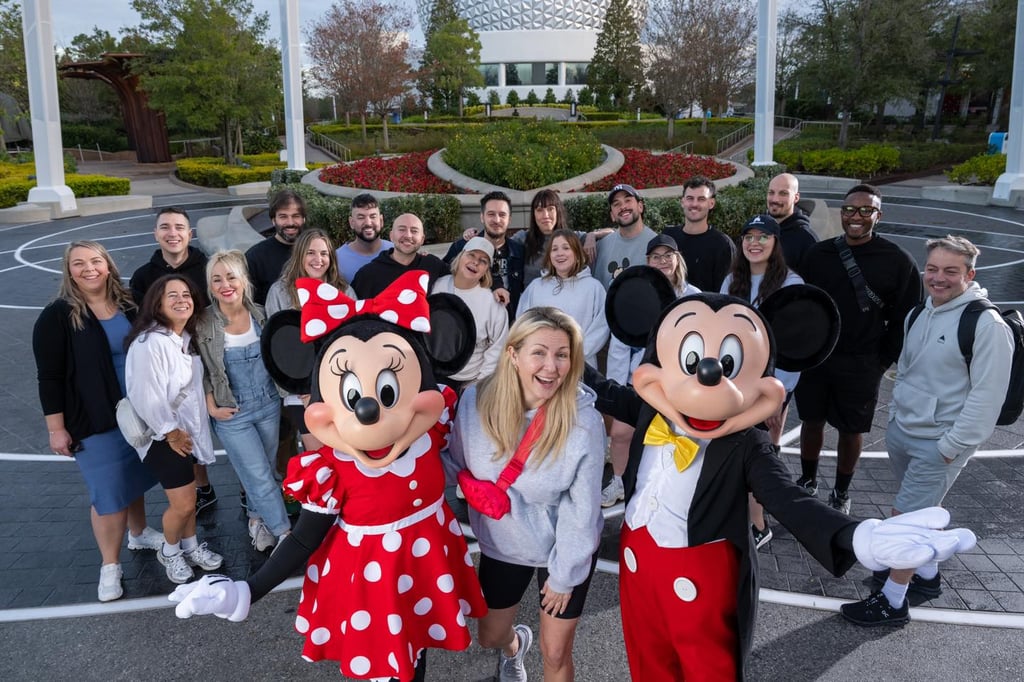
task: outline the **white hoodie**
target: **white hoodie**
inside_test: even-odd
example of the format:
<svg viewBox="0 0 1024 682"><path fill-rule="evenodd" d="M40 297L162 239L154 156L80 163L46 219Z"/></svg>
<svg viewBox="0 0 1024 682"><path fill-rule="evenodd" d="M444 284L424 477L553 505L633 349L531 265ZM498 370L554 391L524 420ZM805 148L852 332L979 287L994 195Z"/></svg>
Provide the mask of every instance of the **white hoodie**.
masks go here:
<svg viewBox="0 0 1024 682"><path fill-rule="evenodd" d="M938 451L951 460L969 449L974 449L990 437L1004 399L1009 380L1008 371L1013 351L1013 342L1010 330L995 311L987 310L979 316L975 336L972 365L969 372L959 348L958 327L963 308L972 301L987 298L987 291L973 281L963 294L935 308L930 297L911 328L906 328L909 317L904 322L905 339L898 363L890 415L908 435L918 438L938 440Z"/></svg>

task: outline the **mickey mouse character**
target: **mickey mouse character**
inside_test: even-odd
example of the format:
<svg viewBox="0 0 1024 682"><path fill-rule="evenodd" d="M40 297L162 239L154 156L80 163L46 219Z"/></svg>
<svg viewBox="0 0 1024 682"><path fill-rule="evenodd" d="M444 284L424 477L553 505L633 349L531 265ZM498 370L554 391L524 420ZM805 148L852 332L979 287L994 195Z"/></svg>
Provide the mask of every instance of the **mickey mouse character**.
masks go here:
<svg viewBox="0 0 1024 682"><path fill-rule="evenodd" d="M781 368L794 371L822 362L836 342L839 320L834 304L824 292L811 286L786 286L755 309L744 300L719 294L701 294L675 299L665 276L650 267L635 267L622 273L609 289L605 312L613 333L628 346L646 346L645 358L632 376L632 388L620 386L588 367L583 380L598 393L597 410L636 426L624 479L626 508L620 544L620 601L625 642L632 678L646 682L743 678L744 660L750 649L757 604L756 556L747 520L747 494L749 490L823 566L838 577L858 559L871 569L943 558L974 545L971 531L936 531L948 523L948 513L934 509L922 518L903 517L858 523L806 494L791 479L763 429L753 428L778 410L786 392L772 373L777 354Z"/></svg>
<svg viewBox="0 0 1024 682"><path fill-rule="evenodd" d="M291 459L283 488L303 504L294 529L256 574L242 582L215 575L178 588L170 597L180 618L209 613L238 622L246 617L251 604L308 561L294 627L306 637L302 655L306 660L337 659L342 674L354 678L423 680L426 647L462 650L471 643L466 618L483 616L486 607L461 528L444 498L445 478L438 452L445 447L455 405L454 391L437 385L434 374L449 375L464 366L476 341L471 313L459 299L444 294L426 300L428 274L411 270L374 299L353 301L330 285L310 278L296 281L302 311L284 311L271 318L262 337L263 358L276 381L291 392L311 395L305 418L311 433L326 446Z"/></svg>

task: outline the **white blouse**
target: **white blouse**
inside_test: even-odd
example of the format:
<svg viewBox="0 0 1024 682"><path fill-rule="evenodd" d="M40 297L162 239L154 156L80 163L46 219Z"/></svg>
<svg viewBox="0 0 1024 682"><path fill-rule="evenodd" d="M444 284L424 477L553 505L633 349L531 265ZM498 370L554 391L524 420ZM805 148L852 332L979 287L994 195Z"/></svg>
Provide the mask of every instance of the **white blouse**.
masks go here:
<svg viewBox="0 0 1024 682"><path fill-rule="evenodd" d="M203 386L203 368L200 356L188 353L190 334L178 335L166 329L159 328L139 336L128 349L126 360L126 381L128 397L138 414L155 433L154 440L163 440L165 435L177 428L186 431L193 439L193 454L200 463L207 464L214 462L212 439ZM186 394L177 409L172 409L172 404L183 390ZM138 449L140 457L144 459L150 444Z"/></svg>

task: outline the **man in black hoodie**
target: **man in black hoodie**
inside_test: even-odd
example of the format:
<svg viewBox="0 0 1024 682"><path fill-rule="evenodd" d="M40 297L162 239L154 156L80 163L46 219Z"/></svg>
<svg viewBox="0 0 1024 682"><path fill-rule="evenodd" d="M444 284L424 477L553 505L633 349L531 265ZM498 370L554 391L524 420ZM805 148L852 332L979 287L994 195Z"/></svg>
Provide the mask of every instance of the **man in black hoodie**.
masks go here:
<svg viewBox="0 0 1024 682"><path fill-rule="evenodd" d="M767 196L767 212L779 223L781 232L780 239L786 263L790 269L802 275L803 261L805 254L817 241L817 237L811 228L809 216L796 205L800 198L798 180L793 174L783 173L770 180Z"/></svg>
<svg viewBox="0 0 1024 682"><path fill-rule="evenodd" d="M405 213L395 219L390 232L390 240L393 244L392 248L381 251L376 258L360 268L351 284L360 298L371 298L377 295L404 273L411 270L422 270L428 273L430 290L438 278L448 273L448 269L440 258L427 253L420 253L425 237L422 221L415 214Z"/></svg>
<svg viewBox="0 0 1024 682"><path fill-rule="evenodd" d="M176 274L184 276L195 285L200 294L200 301L196 301L196 306L205 308L208 304L205 270L208 258L202 251L190 245L192 233L189 216L184 209L173 207L160 208L157 215L154 236L159 247L153 254L149 262L139 267L133 274L130 281L130 288L136 304L140 304L145 293L156 280L165 275Z"/></svg>

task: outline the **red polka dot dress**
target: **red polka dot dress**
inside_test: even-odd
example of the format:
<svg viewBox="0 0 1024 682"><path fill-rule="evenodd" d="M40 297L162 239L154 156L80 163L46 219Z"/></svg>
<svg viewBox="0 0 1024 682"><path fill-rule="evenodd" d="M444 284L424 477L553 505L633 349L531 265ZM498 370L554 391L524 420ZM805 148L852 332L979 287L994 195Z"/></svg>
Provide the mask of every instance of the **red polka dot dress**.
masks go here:
<svg viewBox="0 0 1024 682"><path fill-rule="evenodd" d="M487 611L479 584L459 523L443 498L445 482L440 455L448 430L454 396L446 394L449 406L436 426L413 444L405 454L383 469L364 468L354 458L327 447L292 459L284 488L314 512L339 514L339 518L308 563L295 626L306 638L302 656L309 660L338 660L342 674L355 678L386 678L412 679L419 654L424 648L465 649L471 641L466 618L479 618Z"/></svg>

